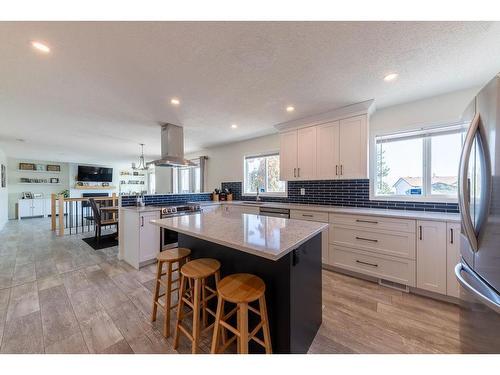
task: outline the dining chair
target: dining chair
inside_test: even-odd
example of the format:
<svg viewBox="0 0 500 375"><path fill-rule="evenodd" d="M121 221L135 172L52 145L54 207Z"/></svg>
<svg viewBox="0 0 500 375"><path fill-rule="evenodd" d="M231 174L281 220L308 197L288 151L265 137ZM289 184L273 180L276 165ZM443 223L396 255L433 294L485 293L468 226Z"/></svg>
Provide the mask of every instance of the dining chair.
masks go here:
<svg viewBox="0 0 500 375"><path fill-rule="evenodd" d="M101 212L96 202L93 198L89 198L89 203L93 213L94 219L95 239L97 244L99 244L101 236L101 228L104 226L109 226L116 225L117 231L118 233L118 220L114 219L104 219L101 214Z"/></svg>

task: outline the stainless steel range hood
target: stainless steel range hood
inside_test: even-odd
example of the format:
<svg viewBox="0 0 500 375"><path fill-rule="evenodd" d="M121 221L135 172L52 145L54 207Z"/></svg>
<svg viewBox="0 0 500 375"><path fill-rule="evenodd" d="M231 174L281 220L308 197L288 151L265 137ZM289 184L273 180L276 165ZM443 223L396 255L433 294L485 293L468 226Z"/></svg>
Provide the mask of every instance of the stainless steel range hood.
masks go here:
<svg viewBox="0 0 500 375"><path fill-rule="evenodd" d="M179 126L167 123L161 125L161 159L146 163L149 165L153 165L159 167L191 167L196 166L196 164L184 158L184 147L183 128Z"/></svg>

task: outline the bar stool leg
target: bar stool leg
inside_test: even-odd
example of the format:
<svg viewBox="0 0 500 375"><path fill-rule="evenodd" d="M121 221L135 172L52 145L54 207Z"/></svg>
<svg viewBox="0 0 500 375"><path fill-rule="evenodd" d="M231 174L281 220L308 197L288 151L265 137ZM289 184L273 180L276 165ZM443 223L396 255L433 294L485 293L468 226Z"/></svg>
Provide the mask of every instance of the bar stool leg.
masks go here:
<svg viewBox="0 0 500 375"><path fill-rule="evenodd" d="M157 304L159 293L160 286L159 279L161 278L162 268L162 262L158 261L157 266L157 272L156 276L154 294L151 319L152 322L156 321L157 313Z"/></svg>
<svg viewBox="0 0 500 375"><path fill-rule="evenodd" d="M204 278L201 282L201 286L202 302L201 306L202 312L203 325L205 328L208 324L208 318L206 309L207 305L206 296L206 282Z"/></svg>
<svg viewBox="0 0 500 375"><path fill-rule="evenodd" d="M179 344L179 326L181 322L183 317L182 314L184 306L183 296L185 287L185 277L181 275L180 285L179 290L179 297L177 309L177 317L175 330L174 337L174 343L173 345L174 349L177 349Z"/></svg>
<svg viewBox="0 0 500 375"><path fill-rule="evenodd" d="M239 354L248 354L248 345L249 341L248 334L248 307L246 303L238 304L239 325L238 330L240 333L240 339Z"/></svg>
<svg viewBox="0 0 500 375"><path fill-rule="evenodd" d="M259 298L259 305L261 317L263 324L262 328L263 332L265 347L266 354L272 354L272 347L269 326L267 308L265 297L265 294Z"/></svg>
<svg viewBox="0 0 500 375"><path fill-rule="evenodd" d="M214 330L213 335L211 349L211 354L216 354L218 346L220 330L221 326L220 325L220 321L222 318L223 305L223 301L221 296L218 296L218 300L216 314L214 326Z"/></svg>
<svg viewBox="0 0 500 375"><path fill-rule="evenodd" d="M170 336L170 323L171 301L172 278L172 262L168 262L167 268L167 272L166 287L164 299L164 322L163 333L165 337Z"/></svg>
<svg viewBox="0 0 500 375"><path fill-rule="evenodd" d="M192 354L196 354L198 348L200 333L200 303L201 279L195 279L194 284L194 293L193 326L193 335L192 350Z"/></svg>

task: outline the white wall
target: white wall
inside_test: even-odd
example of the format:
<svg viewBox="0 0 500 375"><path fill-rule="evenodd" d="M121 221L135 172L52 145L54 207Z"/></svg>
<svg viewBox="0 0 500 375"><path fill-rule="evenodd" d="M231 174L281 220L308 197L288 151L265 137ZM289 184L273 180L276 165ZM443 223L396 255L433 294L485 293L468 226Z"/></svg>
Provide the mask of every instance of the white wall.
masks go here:
<svg viewBox="0 0 500 375"><path fill-rule="evenodd" d="M206 167L207 171L207 176L206 185L204 190L211 191L215 188L220 188L220 182L226 182L243 181L243 162L244 156L266 152L279 150L279 138L278 134L266 136L239 142L232 143L218 147L204 150L186 156L189 160L203 155L208 156Z"/></svg>
<svg viewBox="0 0 500 375"><path fill-rule="evenodd" d="M25 192L39 193L43 194L43 198L50 198L52 193L59 193L64 190L69 188L68 163L26 159L20 159L8 158L8 218L13 219L17 218L17 201L22 197L22 193ZM61 173L40 173L28 171L19 171L19 163L50 164L61 165ZM56 185L32 184L20 184L20 177L42 179L59 178L60 184Z"/></svg>
<svg viewBox="0 0 500 375"><path fill-rule="evenodd" d="M472 88L421 100L384 108L376 111L370 118L370 140L377 134L391 132L399 130L408 130L423 127L451 123L459 120L464 110L480 88ZM247 155L279 150L279 134L274 134L266 136L207 149L186 156L190 159L203 155L208 156L207 167L207 177L206 190L210 191L220 186L220 182L243 181L243 157Z"/></svg>
<svg viewBox="0 0 500 375"><path fill-rule="evenodd" d="M0 230L2 229L8 218L8 180L9 176L8 167L8 161L6 156L4 152L0 149L0 165L4 165L6 168L7 178L7 182L6 187L2 188L0 184Z"/></svg>
<svg viewBox="0 0 500 375"><path fill-rule="evenodd" d="M428 98L416 101L379 109L370 117L370 132L372 136L376 134L385 133L406 129L408 130L431 126L444 125L458 121L468 105L480 88L475 87L468 89Z"/></svg>

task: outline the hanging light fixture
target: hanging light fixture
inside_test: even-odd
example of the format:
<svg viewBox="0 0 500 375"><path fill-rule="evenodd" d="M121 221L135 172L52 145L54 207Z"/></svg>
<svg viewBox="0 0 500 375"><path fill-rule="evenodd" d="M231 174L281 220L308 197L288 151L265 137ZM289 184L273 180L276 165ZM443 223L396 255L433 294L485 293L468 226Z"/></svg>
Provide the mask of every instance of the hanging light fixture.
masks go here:
<svg viewBox="0 0 500 375"><path fill-rule="evenodd" d="M148 170L148 167L147 167L145 162L143 148L144 148L144 144L142 143L140 144L141 148L141 154L139 158L139 162L137 166L136 165L135 163L132 163L132 169L135 170Z"/></svg>

